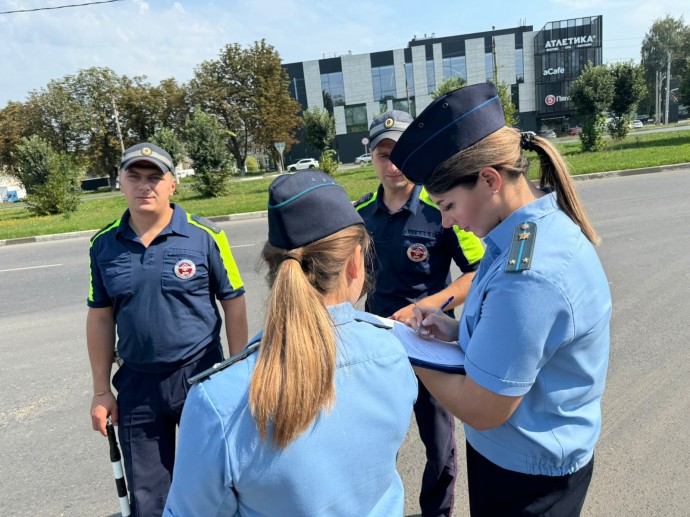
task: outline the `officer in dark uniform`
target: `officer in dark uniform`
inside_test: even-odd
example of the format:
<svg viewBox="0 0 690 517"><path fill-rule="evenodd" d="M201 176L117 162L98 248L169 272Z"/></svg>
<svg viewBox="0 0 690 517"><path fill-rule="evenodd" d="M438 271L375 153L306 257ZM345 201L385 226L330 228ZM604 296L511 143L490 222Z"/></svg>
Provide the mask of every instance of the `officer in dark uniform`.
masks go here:
<svg viewBox="0 0 690 517"><path fill-rule="evenodd" d="M364 195L355 204L375 244L376 260L372 267L375 280L374 289L367 297L366 310L378 315L404 321L413 317L412 308L415 302L424 299L424 305L440 307L452 296L450 309L463 303L484 249L478 237L457 228L442 228L439 208L430 200L424 189L408 181L390 160L389 156L401 134L414 119L405 111L391 110L377 117L370 126L370 141L373 165L381 182L376 192ZM414 408L421 438L426 447L427 461L420 494L420 505L424 516L451 515L456 471L454 428L453 416L439 405L420 382L419 394ZM455 262L464 274L452 282L450 272L451 261Z"/></svg>
<svg viewBox="0 0 690 517"><path fill-rule="evenodd" d="M92 428L106 435L106 418L111 416L118 429L132 501L132 515L161 516L171 481L175 452L176 429L188 391L187 379L222 360L220 334L222 322L216 300L220 300L225 319L227 339L231 353L242 349L247 341L247 324L243 285L224 232L210 221L189 214L169 201L176 188L173 160L166 151L150 143L141 143L127 149L121 158L119 181L129 207L120 219L105 227L92 238L90 249L90 287L88 299L87 343L92 372L94 392L91 408ZM111 389L111 371L117 332L117 352L122 362L112 381L118 393L117 402Z"/></svg>

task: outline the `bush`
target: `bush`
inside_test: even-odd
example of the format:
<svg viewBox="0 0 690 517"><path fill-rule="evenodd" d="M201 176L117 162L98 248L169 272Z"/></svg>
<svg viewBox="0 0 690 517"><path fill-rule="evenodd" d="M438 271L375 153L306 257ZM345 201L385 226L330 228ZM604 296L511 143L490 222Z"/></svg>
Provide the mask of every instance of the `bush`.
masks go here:
<svg viewBox="0 0 690 517"><path fill-rule="evenodd" d="M247 172L251 172L254 173L259 171L259 166L257 161L255 157L250 155L246 157L245 162Z"/></svg>
<svg viewBox="0 0 690 517"><path fill-rule="evenodd" d="M49 215L70 213L76 210L79 204L79 196L81 181L84 175L67 153L56 153L47 142L36 136L24 140L18 149L19 176L27 192L26 202L28 210L34 215Z"/></svg>
<svg viewBox="0 0 690 517"><path fill-rule="evenodd" d="M336 151L332 149L325 149L321 155L319 161L319 169L331 175L333 175L337 170L339 164L334 158Z"/></svg>
<svg viewBox="0 0 690 517"><path fill-rule="evenodd" d="M190 157L193 161L195 173L193 177L192 188L204 197L216 197L224 195L228 190L228 180L230 176L231 160L225 142L225 138L216 119L197 108L187 120L184 130L186 148Z"/></svg>
<svg viewBox="0 0 690 517"><path fill-rule="evenodd" d="M162 128L155 133L151 140L151 142L157 145L168 152L171 156L173 163L175 166L179 165L185 154L184 146L171 129L166 128Z"/></svg>

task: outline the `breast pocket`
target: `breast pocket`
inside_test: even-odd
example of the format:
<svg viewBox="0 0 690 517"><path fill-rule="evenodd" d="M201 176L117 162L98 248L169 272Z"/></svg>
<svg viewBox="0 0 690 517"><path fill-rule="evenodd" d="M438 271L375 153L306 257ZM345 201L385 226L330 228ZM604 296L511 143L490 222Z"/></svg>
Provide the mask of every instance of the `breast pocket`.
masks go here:
<svg viewBox="0 0 690 517"><path fill-rule="evenodd" d="M117 298L133 294L132 285L131 256L126 252L120 255L99 261L99 268L102 273L102 278L108 295L112 298Z"/></svg>
<svg viewBox="0 0 690 517"><path fill-rule="evenodd" d="M209 266L206 256L198 251L178 248L169 248L165 250L164 265L162 276L162 287L165 292L176 293L189 293L204 294L209 292Z"/></svg>
<svg viewBox="0 0 690 517"><path fill-rule="evenodd" d="M414 230L405 230L402 237L402 250L399 258L401 262L402 271L407 271L421 273L426 275L430 273L430 260L437 251L438 236L434 233Z"/></svg>

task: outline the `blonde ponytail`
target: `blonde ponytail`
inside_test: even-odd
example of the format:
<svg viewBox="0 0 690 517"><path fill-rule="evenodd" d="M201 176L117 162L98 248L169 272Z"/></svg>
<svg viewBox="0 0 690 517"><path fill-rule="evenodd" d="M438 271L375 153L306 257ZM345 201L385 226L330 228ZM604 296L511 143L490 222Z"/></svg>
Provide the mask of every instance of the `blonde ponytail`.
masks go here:
<svg viewBox="0 0 690 517"><path fill-rule="evenodd" d="M335 399L336 340L332 321L323 301L323 296L339 288L342 274L358 243L367 253L369 246L368 234L362 225L355 225L301 248L288 251L266 244L261 255L269 268L268 278L271 288L263 337L256 366L250 383L249 404L262 439L266 440L271 427L274 447L285 448L311 425L321 411L331 407Z"/></svg>

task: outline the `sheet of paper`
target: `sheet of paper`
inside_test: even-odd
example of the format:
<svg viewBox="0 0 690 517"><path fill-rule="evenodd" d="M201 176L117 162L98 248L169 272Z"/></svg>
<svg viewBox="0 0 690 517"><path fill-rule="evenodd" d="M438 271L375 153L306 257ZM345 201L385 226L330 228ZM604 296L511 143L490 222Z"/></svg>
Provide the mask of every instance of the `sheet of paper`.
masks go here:
<svg viewBox="0 0 690 517"><path fill-rule="evenodd" d="M391 327L391 331L402 343L410 360L413 365L452 373L464 373L465 354L457 342L447 342L435 339L425 339L419 336L413 329L402 323L386 318L376 317L385 325Z"/></svg>

